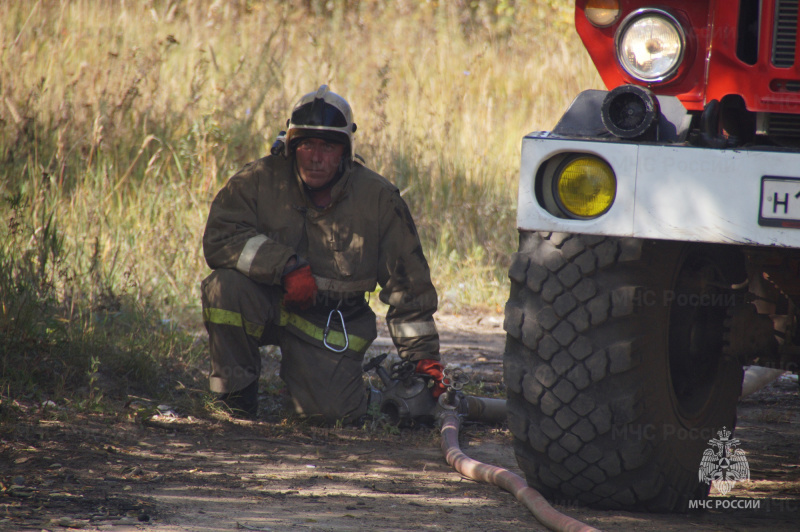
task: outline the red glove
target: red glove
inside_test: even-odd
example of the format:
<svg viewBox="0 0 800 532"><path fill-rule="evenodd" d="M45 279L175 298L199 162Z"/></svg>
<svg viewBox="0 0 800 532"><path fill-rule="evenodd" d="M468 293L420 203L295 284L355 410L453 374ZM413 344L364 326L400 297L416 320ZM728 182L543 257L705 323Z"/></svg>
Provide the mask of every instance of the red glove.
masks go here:
<svg viewBox="0 0 800 532"><path fill-rule="evenodd" d="M283 285L285 289L284 304L289 308L296 308L301 310L305 310L309 308L314 304L317 293L317 286L311 271L310 265L306 265L292 271L283 277Z"/></svg>
<svg viewBox="0 0 800 532"><path fill-rule="evenodd" d="M446 391L447 387L442 383L444 366L439 361L428 359L418 360L416 367L416 373L428 375L434 378L434 385L431 389L432 394L434 399L438 399L439 396Z"/></svg>

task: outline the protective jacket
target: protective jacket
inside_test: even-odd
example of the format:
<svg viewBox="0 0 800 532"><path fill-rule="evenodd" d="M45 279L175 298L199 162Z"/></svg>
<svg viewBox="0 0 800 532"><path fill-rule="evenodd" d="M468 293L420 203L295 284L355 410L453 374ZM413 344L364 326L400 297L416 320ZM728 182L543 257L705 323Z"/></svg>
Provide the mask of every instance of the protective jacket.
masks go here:
<svg viewBox="0 0 800 532"><path fill-rule="evenodd" d="M293 256L310 263L320 294L319 300L334 308L338 301L357 301L380 285L380 299L390 307L386 317L390 333L401 357L409 360L438 359L439 337L432 317L439 304L416 228L409 211L397 188L386 179L358 163L347 160L341 176L331 190L332 201L326 208L317 208L307 195L292 158L269 156L247 165L229 180L213 201L203 239L204 254L209 267L235 269L258 283L280 286L287 262Z"/></svg>

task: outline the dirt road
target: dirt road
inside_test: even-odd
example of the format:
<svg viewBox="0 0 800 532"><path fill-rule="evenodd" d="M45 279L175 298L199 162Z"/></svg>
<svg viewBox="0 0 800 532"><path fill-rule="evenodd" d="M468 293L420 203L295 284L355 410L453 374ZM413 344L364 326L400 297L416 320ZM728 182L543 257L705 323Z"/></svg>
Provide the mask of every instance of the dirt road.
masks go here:
<svg viewBox="0 0 800 532"><path fill-rule="evenodd" d="M383 425L364 428L320 428L265 412L259 422L237 421L220 415L199 419L178 414L155 415L145 402L132 401L114 414L87 415L23 404L26 415L0 434L0 530L155 530L159 531L286 530L541 530L545 529L509 494L496 487L471 482L449 468L442 458L437 431L433 428L399 432ZM759 510L728 508L693 511L685 515L658 515L595 511L568 505L556 507L576 518L603 530L796 530L800 525L800 405L796 382L784 380L740 402L738 436L750 462L751 481L736 485L730 496L763 500ZM502 392L502 354L504 339L500 315L484 316L439 316L445 359L466 368L487 394ZM466 426L462 432L462 448L469 456L517 471L509 433L504 427ZM372 353L386 349L391 342L379 339ZM271 396L261 402L269 407Z"/></svg>

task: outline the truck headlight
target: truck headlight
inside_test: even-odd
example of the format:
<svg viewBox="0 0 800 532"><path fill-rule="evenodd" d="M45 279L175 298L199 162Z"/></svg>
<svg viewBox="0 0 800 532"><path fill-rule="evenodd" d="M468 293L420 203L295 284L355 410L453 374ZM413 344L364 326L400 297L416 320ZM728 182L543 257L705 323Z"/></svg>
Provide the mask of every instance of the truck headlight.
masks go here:
<svg viewBox="0 0 800 532"><path fill-rule="evenodd" d="M616 190L616 178L613 171L606 162L596 157L588 155L579 155L565 160L555 174L554 187L554 195L557 199L559 205L566 214L574 218L594 218L606 212L611 206L615 198Z"/></svg>
<svg viewBox="0 0 800 532"><path fill-rule="evenodd" d="M662 82L675 74L683 58L686 41L685 34L679 22L670 14L662 10L646 9L636 11L627 17L620 26L615 39L618 60L623 69L636 79L647 82Z"/></svg>

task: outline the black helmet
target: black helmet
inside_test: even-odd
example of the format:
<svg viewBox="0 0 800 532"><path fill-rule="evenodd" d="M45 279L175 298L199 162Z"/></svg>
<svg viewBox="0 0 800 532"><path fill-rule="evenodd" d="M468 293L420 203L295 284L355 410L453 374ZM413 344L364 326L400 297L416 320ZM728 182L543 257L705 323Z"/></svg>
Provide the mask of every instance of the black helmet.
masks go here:
<svg viewBox="0 0 800 532"><path fill-rule="evenodd" d="M356 130L356 125L353 121L351 108L346 100L340 96L330 91L327 85L323 85L316 91L304 95L293 108L291 116L288 122L285 143L290 150L294 148L293 141L308 137L321 138L346 145L352 160L354 156L354 149L353 134Z"/></svg>

